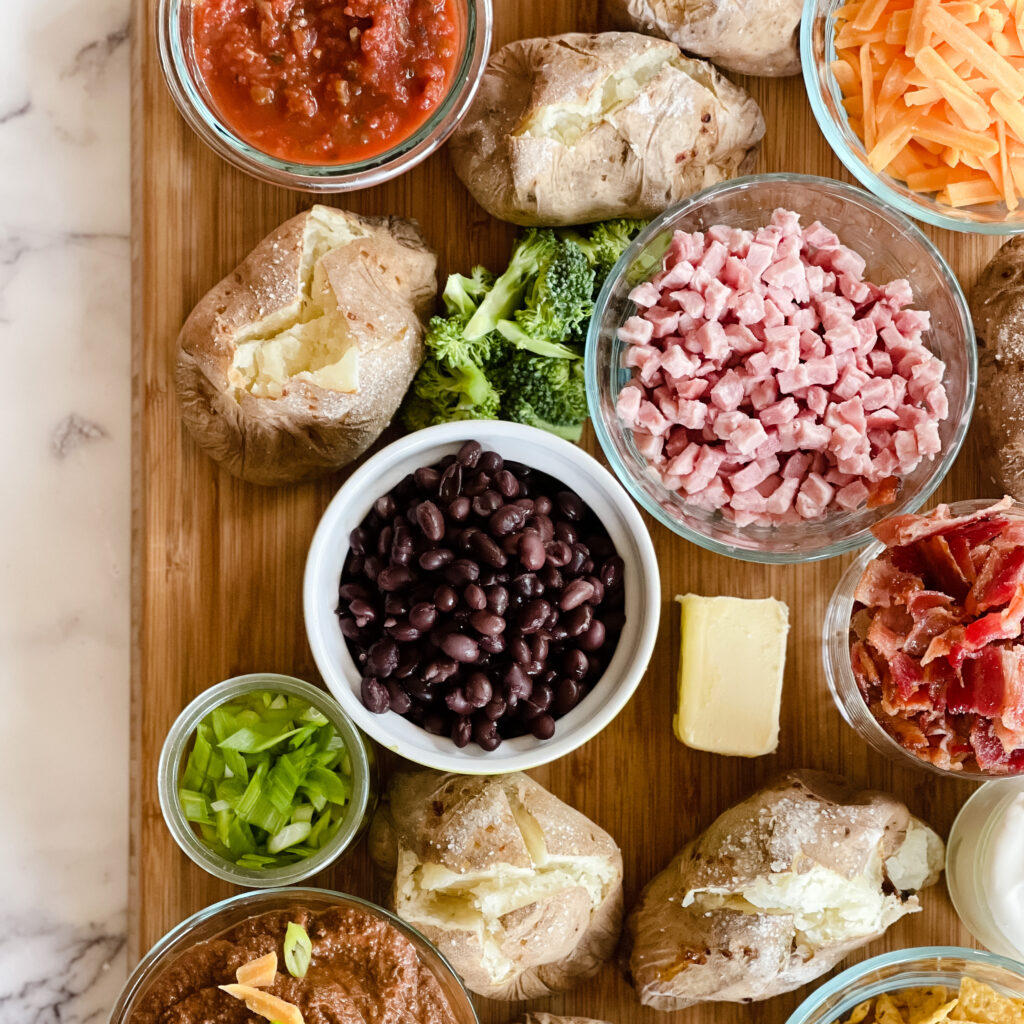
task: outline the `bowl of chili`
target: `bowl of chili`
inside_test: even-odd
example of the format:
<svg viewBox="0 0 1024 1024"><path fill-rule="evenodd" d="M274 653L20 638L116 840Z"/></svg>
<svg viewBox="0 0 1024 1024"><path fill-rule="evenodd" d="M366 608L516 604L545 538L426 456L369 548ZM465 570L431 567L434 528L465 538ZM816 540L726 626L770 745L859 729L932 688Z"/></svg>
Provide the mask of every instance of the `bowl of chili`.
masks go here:
<svg viewBox="0 0 1024 1024"><path fill-rule="evenodd" d="M159 0L157 31L160 60L171 96L188 124L220 156L251 175L271 183L312 192L340 192L369 187L401 174L437 150L467 112L477 88L489 52L492 22L491 0Z"/></svg>

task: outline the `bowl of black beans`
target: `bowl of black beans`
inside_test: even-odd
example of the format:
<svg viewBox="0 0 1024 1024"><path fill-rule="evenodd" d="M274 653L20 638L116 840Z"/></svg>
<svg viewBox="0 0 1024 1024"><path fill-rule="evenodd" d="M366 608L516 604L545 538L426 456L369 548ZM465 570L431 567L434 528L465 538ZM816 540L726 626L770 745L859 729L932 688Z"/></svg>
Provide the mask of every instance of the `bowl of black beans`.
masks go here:
<svg viewBox="0 0 1024 1024"><path fill-rule="evenodd" d="M443 770L498 774L537 766L559 758L599 733L628 702L646 669L655 642L660 610L660 581L654 548L638 511L618 481L584 450L535 428L497 421L454 422L415 432L384 448L351 476L330 503L314 536L307 562L304 589L305 622L312 652L327 686L359 727L382 745L415 762Z"/></svg>

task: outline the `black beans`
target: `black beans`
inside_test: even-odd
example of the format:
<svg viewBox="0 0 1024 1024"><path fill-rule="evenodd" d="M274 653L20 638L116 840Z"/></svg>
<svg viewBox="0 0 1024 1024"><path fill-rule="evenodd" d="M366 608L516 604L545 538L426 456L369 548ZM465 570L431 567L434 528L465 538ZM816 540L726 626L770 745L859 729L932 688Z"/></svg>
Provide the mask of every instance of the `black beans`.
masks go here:
<svg viewBox="0 0 1024 1024"><path fill-rule="evenodd" d="M389 639L376 642L368 649L366 665L372 675L379 677L387 677L393 674L398 664L398 647L394 640Z"/></svg>
<svg viewBox="0 0 1024 1024"><path fill-rule="evenodd" d="M471 440L464 443L460 449L456 456L457 461L467 468L475 468L482 454L482 447L479 442Z"/></svg>
<svg viewBox="0 0 1024 1024"><path fill-rule="evenodd" d="M445 531L443 515L440 510L433 502L428 500L420 503L416 509L416 517L420 528L427 539L435 542L441 540Z"/></svg>
<svg viewBox="0 0 1024 1024"><path fill-rule="evenodd" d="M560 598L559 607L565 612L576 608L580 605L592 600L595 594L594 585L583 579L575 579L565 587Z"/></svg>
<svg viewBox="0 0 1024 1024"><path fill-rule="evenodd" d="M555 722L553 717L549 714L544 713L538 716L530 721L530 730L537 739L544 740L550 739L554 735L555 729Z"/></svg>
<svg viewBox="0 0 1024 1024"><path fill-rule="evenodd" d="M437 609L433 603L427 602L419 602L410 609L409 616L409 620L411 625L422 632L429 632L435 623L437 618Z"/></svg>
<svg viewBox="0 0 1024 1024"><path fill-rule="evenodd" d="M362 679L361 686L361 695L363 703L371 713L382 714L389 710L390 702L388 690L380 681L371 676L367 676Z"/></svg>
<svg viewBox="0 0 1024 1024"><path fill-rule="evenodd" d="M404 714L408 712L412 705L412 701L409 695L399 683L391 679L387 684L390 710L400 714Z"/></svg>
<svg viewBox="0 0 1024 1024"><path fill-rule="evenodd" d="M443 569L444 578L454 586L464 586L477 580L480 575L480 566L475 562L464 558L455 560Z"/></svg>
<svg viewBox="0 0 1024 1024"><path fill-rule="evenodd" d="M528 602L523 608L519 616L518 625L520 632L524 635L535 633L542 628L551 612L551 607L546 600L537 598Z"/></svg>
<svg viewBox="0 0 1024 1024"><path fill-rule="evenodd" d="M496 636L504 632L506 624L504 619L498 616L483 610L478 610L470 617L470 622L474 629L480 633L487 636Z"/></svg>
<svg viewBox="0 0 1024 1024"><path fill-rule="evenodd" d="M473 707L478 708L484 707L491 701L493 694L493 688L490 680L484 672L474 672L469 678L465 687L466 698Z"/></svg>
<svg viewBox="0 0 1024 1024"><path fill-rule="evenodd" d="M486 451L481 455L478 467L482 473L488 476L494 477L502 471L504 466L504 461L499 453L492 451Z"/></svg>
<svg viewBox="0 0 1024 1024"><path fill-rule="evenodd" d="M338 594L337 622L363 675L361 691L366 708L380 715L390 710L461 747L473 741L486 750L496 749L504 739L527 734L547 740L555 733L557 719L577 706L600 677L612 654L624 621L624 566L602 525L578 496L550 478L468 440L457 453L407 475L389 494L379 497L362 523L352 530Z"/></svg>
<svg viewBox="0 0 1024 1024"><path fill-rule="evenodd" d="M459 662L468 663L475 662L479 656L479 650L477 642L471 637L457 633L450 633L442 639L441 647L445 654Z"/></svg>

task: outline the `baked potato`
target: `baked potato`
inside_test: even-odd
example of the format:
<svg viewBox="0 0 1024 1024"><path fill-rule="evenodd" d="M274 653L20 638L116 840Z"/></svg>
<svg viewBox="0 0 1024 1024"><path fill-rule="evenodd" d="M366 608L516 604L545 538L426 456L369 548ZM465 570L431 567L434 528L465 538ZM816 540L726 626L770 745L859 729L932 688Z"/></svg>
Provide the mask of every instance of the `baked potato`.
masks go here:
<svg viewBox="0 0 1024 1024"><path fill-rule="evenodd" d="M982 272L971 293L971 311L977 338L979 373L976 414L972 425L979 435L982 471L1000 493L1008 493L1020 501L1024 500L1024 236L1016 236L1000 248L992 260Z"/></svg>
<svg viewBox="0 0 1024 1024"><path fill-rule="evenodd" d="M755 101L706 62L683 56L673 43L627 31L589 35L578 33L522 40L506 45L490 58L473 105L449 143L455 171L479 203L495 217L522 225L569 225L614 218L649 218L699 189L752 169L766 125Z"/></svg>
<svg viewBox="0 0 1024 1024"><path fill-rule="evenodd" d="M200 300L180 332L175 379L184 423L203 449L232 473L253 483L270 485L325 475L361 455L388 425L421 362L423 325L436 299L436 259L414 223L396 218L367 218L325 206L314 206L269 234L238 267Z"/></svg>
<svg viewBox="0 0 1024 1024"><path fill-rule="evenodd" d="M749 75L775 77L795 75L801 70L798 35L802 6L801 0L605 0L609 17L615 24L636 29L670 40L683 50L707 59L728 70Z"/></svg>
<svg viewBox="0 0 1024 1024"><path fill-rule="evenodd" d="M920 909L916 891L937 882L943 862L943 845L938 836L889 794L856 790L841 779L820 772L791 770L720 816L704 833L686 845L671 863L646 886L628 921L629 972L642 1004L672 1012L702 1001L751 1002L786 993L819 977L850 952L880 934L900 917Z"/></svg>
<svg viewBox="0 0 1024 1024"><path fill-rule="evenodd" d="M390 899L396 914L425 934L444 954L472 992L497 1000L529 999L568 989L596 972L613 953L619 937L622 915L622 858L611 836L521 772L498 777L463 776L424 771L394 776L368 836L372 858L394 878Z"/></svg>

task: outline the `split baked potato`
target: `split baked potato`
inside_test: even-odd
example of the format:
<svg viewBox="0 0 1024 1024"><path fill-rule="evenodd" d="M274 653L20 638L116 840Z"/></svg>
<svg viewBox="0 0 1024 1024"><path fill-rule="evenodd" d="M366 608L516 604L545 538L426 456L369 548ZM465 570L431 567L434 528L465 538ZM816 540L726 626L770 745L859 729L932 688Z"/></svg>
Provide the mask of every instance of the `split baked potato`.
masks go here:
<svg viewBox="0 0 1024 1024"><path fill-rule="evenodd" d="M977 408L972 427L979 433L982 470L998 491L1024 502L1024 236L1016 236L1001 247L979 277L971 293L971 310L976 334L979 365L978 373Z"/></svg>
<svg viewBox="0 0 1024 1024"><path fill-rule="evenodd" d="M709 185L752 169L766 125L755 100L706 62L683 56L673 43L630 32L576 33L509 43L490 58L473 105L449 143L455 170L477 201L495 217L523 225L569 225L614 218L651 218L673 203Z"/></svg>
<svg viewBox="0 0 1024 1024"><path fill-rule="evenodd" d="M319 205L279 226L197 304L180 331L175 383L185 425L205 451L234 474L254 483L270 485L325 475L362 454L389 424L423 358L423 324L436 300L436 259L414 223L397 218L369 218Z"/></svg>
<svg viewBox="0 0 1024 1024"><path fill-rule="evenodd" d="M646 886L628 921L629 970L642 1004L672 1012L702 1001L753 1002L796 989L828 971L850 952L879 935L902 916L920 909L916 892L936 882L943 864L943 843L936 834L893 797L882 793L856 790L841 779L816 771L790 771L721 815Z"/></svg>
<svg viewBox="0 0 1024 1024"><path fill-rule="evenodd" d="M612 837L521 772L497 777L466 776L423 771L395 775L371 826L369 840L372 859L394 878L390 899L396 913L434 943L474 993L497 1000L531 999L567 989L594 974L612 955L619 937L622 915L622 857Z"/></svg>
<svg viewBox="0 0 1024 1024"><path fill-rule="evenodd" d="M781 77L798 74L801 68L798 34L803 4L800 0L606 0L606 8L612 22L668 39L686 51L707 59L728 70L744 74L768 77Z"/></svg>

